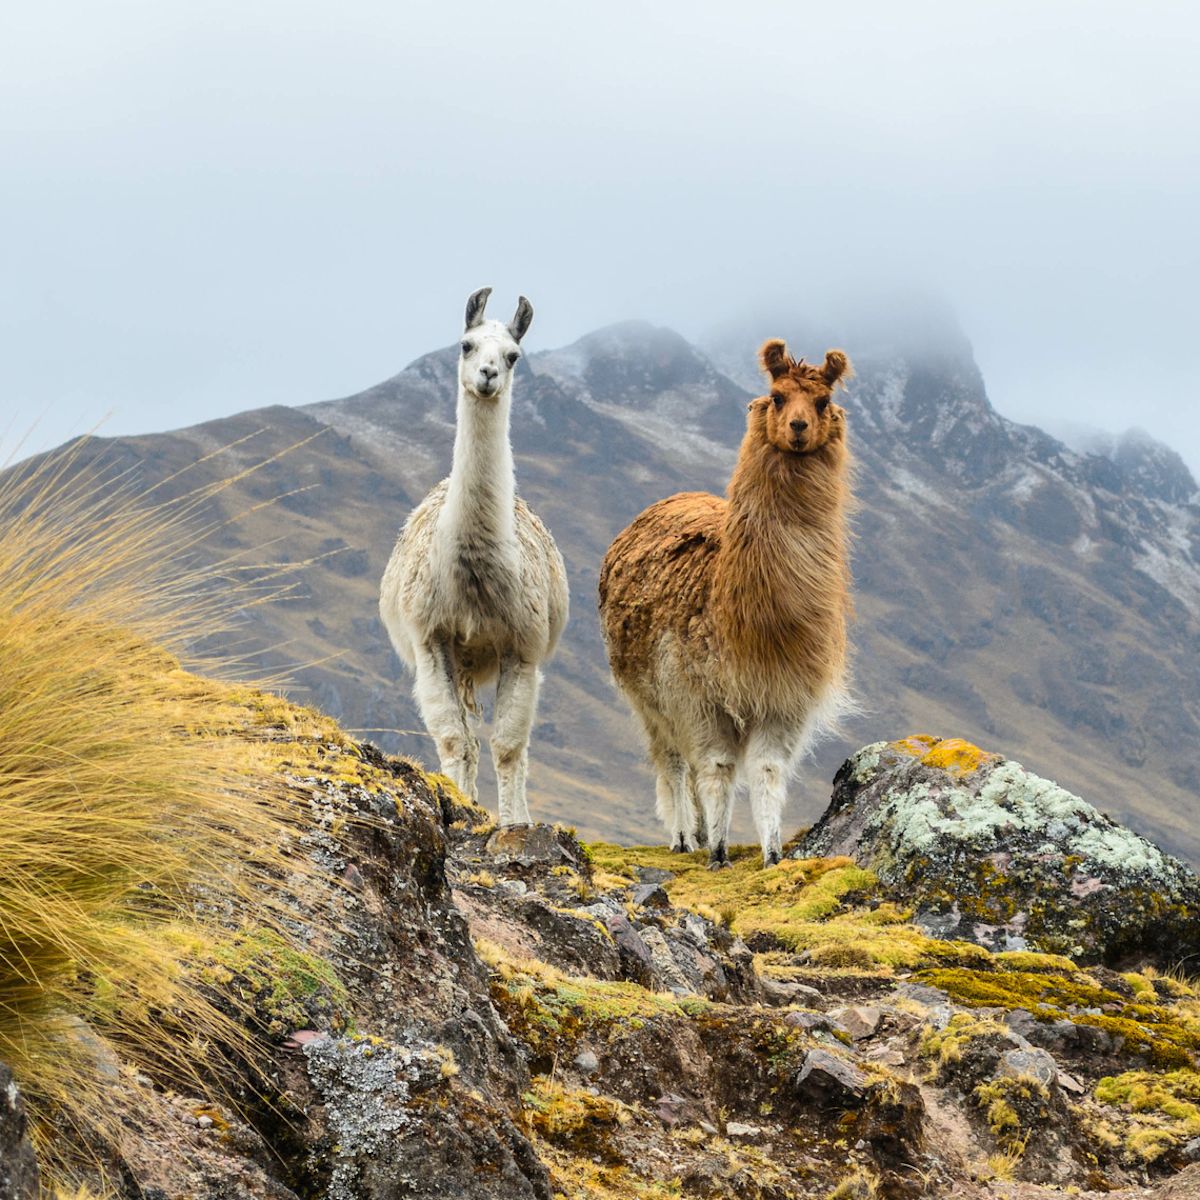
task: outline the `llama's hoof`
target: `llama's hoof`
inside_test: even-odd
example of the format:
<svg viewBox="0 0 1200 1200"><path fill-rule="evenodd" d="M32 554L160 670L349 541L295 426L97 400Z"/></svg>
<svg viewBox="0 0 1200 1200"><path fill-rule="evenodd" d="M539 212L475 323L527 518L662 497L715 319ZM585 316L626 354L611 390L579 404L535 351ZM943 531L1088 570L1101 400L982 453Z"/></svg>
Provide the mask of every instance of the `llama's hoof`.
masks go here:
<svg viewBox="0 0 1200 1200"><path fill-rule="evenodd" d="M764 854L764 868L768 868L779 864L781 860L780 852L772 850Z"/></svg>
<svg viewBox="0 0 1200 1200"><path fill-rule="evenodd" d="M708 864L707 869L711 871L717 871L730 868L733 864L726 858L724 859L712 859Z"/></svg>

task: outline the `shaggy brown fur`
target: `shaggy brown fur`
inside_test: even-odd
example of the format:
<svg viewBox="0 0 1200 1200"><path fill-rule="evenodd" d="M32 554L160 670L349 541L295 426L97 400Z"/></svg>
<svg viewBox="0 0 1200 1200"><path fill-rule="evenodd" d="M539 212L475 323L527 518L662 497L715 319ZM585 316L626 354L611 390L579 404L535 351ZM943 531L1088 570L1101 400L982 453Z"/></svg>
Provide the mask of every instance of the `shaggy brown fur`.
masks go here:
<svg viewBox="0 0 1200 1200"><path fill-rule="evenodd" d="M703 807L714 866L724 861L732 788L739 773L748 785L765 861L778 861L783 788L797 758L835 714L844 693L847 621L851 610L846 518L850 502L845 412L831 400L834 387L851 372L844 352L831 350L820 367L791 360L782 341L771 340L760 349L760 360L771 381L771 393L750 403L746 431L726 501L704 493L677 494L650 507L616 538L605 557L600 578L600 616L615 678L644 723L659 776L659 806L677 849L689 849L695 835L697 798Z"/></svg>

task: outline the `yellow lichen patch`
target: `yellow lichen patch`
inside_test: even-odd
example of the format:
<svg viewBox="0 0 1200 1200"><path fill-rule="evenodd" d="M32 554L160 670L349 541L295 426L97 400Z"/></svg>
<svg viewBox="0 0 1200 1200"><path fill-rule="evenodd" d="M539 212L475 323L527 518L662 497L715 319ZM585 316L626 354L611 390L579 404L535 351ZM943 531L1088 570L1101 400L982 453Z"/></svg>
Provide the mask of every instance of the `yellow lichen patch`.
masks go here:
<svg viewBox="0 0 1200 1200"><path fill-rule="evenodd" d="M1123 1143L1130 1158L1149 1162L1161 1157L1165 1152L1200 1133L1200 1073L1193 1069L1182 1069L1160 1074L1144 1071L1134 1071L1102 1079L1096 1084L1095 1097L1098 1102L1113 1105L1131 1114L1130 1126Z"/></svg>
<svg viewBox="0 0 1200 1200"><path fill-rule="evenodd" d="M894 741L888 744L888 749L907 754L915 758L922 758L940 739L934 736L925 734L915 734Z"/></svg>
<svg viewBox="0 0 1200 1200"><path fill-rule="evenodd" d="M1015 1177L1015 1172L1024 1154L1028 1137L1011 1143L1007 1149L991 1154L986 1161L992 1178L1000 1182L1012 1181Z"/></svg>
<svg viewBox="0 0 1200 1200"><path fill-rule="evenodd" d="M599 1149L609 1131L628 1123L632 1119L628 1107L618 1100L586 1091L570 1089L548 1077L542 1076L534 1079L531 1089L524 1094L524 1115L530 1126L545 1139L559 1145L569 1146L591 1153Z"/></svg>
<svg viewBox="0 0 1200 1200"><path fill-rule="evenodd" d="M1000 761L1000 756L982 750L970 742L957 738L941 739L930 735L918 734L890 743L888 748L917 758L922 765L945 770L960 777L974 772L986 763Z"/></svg>
<svg viewBox="0 0 1200 1200"><path fill-rule="evenodd" d="M993 1018L977 1018L964 1012L954 1015L943 1030L930 1029L923 1038L920 1047L920 1054L924 1057L935 1059L939 1067L949 1065L960 1061L967 1046L974 1040L991 1035L1002 1035L1007 1033L1007 1027Z"/></svg>
<svg viewBox="0 0 1200 1200"><path fill-rule="evenodd" d="M1001 1077L978 1085L971 1094L975 1103L984 1110L989 1129L1002 1146L1014 1151L1019 1146L1022 1152L1030 1132L1025 1127L1033 1118L1033 1114L1026 1120L1022 1121L1022 1113L1030 1113L1031 1106L1037 1115L1041 1115L1042 1104L1048 1099L1048 1092L1045 1086L1033 1076L1023 1075L1018 1077Z"/></svg>
<svg viewBox="0 0 1200 1200"><path fill-rule="evenodd" d="M856 1167L851 1173L839 1181L826 1195L825 1200L874 1200L879 1194L880 1180L878 1174L861 1167Z"/></svg>
<svg viewBox="0 0 1200 1200"><path fill-rule="evenodd" d="M540 1157L549 1169L554 1200L679 1200L681 1183L677 1177L662 1180L648 1179L623 1164L596 1164L588 1157L561 1150L535 1137L534 1143Z"/></svg>
<svg viewBox="0 0 1200 1200"><path fill-rule="evenodd" d="M1122 978L1128 983L1138 997L1153 1003L1157 997L1153 983L1143 974L1136 972L1123 973Z"/></svg>
<svg viewBox="0 0 1200 1200"><path fill-rule="evenodd" d="M434 1053L440 1062L439 1073L443 1079L449 1079L459 1076L460 1070L454 1052L450 1047L440 1044L434 1047Z"/></svg>

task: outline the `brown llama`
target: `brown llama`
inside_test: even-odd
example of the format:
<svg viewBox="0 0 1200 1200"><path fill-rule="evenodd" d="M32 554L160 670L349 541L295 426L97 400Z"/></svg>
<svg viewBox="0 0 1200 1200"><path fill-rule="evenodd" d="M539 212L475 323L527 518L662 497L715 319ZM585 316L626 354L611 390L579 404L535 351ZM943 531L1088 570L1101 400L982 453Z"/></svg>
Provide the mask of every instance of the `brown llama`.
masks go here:
<svg viewBox="0 0 1200 1200"><path fill-rule="evenodd" d="M797 761L846 707L846 627L851 611L847 516L851 501L845 411L831 400L834 388L851 374L850 362L841 350L829 350L821 367L792 360L782 340L769 340L759 350L760 361L771 382L770 394L749 402L746 431L725 500L702 492L677 494L647 508L614 540L602 564L599 588L601 623L615 680L644 725L657 778L657 809L676 851L695 850L702 818L713 869L728 865L727 844L735 786L746 784L766 866L779 862L782 851L781 826L787 783Z"/></svg>

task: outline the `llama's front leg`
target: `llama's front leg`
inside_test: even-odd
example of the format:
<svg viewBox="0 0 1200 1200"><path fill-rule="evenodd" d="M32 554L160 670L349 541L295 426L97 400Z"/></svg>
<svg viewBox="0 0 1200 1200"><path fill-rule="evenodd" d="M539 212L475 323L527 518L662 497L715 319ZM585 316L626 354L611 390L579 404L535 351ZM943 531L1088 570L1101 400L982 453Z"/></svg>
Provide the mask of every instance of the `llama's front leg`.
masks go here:
<svg viewBox="0 0 1200 1200"><path fill-rule="evenodd" d="M422 719L436 746L439 758L439 768L468 799L475 801L478 744L469 726L467 713L458 685L452 651L447 641L440 639L415 647L415 675L414 694Z"/></svg>
<svg viewBox="0 0 1200 1200"><path fill-rule="evenodd" d="M714 870L729 866L728 849L728 838L731 821L736 763L734 756L729 753L714 752L705 755L695 768L696 786L704 813L710 857L709 868Z"/></svg>
<svg viewBox="0 0 1200 1200"><path fill-rule="evenodd" d="M501 663L496 698L491 746L498 786L500 825L527 824L531 821L526 795L527 749L536 709L539 681L537 665L506 657Z"/></svg>
<svg viewBox="0 0 1200 1200"><path fill-rule="evenodd" d="M796 755L796 736L781 730L759 729L752 732L747 744L745 762L752 814L759 837L765 867L778 864L782 856L781 825L788 781Z"/></svg>

